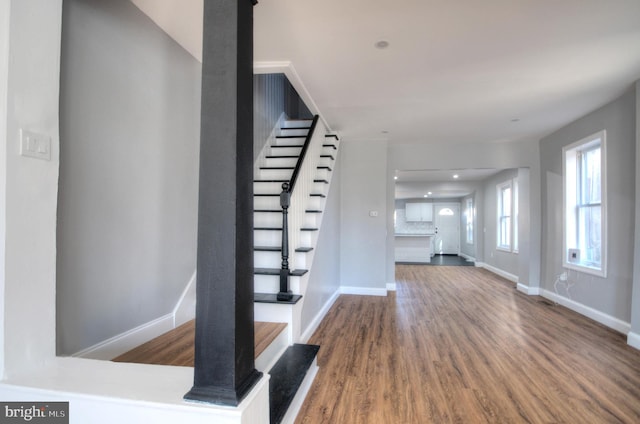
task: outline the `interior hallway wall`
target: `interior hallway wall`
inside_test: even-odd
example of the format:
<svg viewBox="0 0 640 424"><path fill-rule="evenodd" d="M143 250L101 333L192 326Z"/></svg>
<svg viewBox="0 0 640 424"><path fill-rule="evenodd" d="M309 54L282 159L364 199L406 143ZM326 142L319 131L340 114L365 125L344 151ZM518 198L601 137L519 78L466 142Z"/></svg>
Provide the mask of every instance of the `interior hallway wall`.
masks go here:
<svg viewBox="0 0 640 424"><path fill-rule="evenodd" d="M59 354L72 354L171 312L195 269L196 247L201 65L128 0L65 0L63 12L60 112L61 132L61 162L58 218L57 299L57 349Z"/></svg>

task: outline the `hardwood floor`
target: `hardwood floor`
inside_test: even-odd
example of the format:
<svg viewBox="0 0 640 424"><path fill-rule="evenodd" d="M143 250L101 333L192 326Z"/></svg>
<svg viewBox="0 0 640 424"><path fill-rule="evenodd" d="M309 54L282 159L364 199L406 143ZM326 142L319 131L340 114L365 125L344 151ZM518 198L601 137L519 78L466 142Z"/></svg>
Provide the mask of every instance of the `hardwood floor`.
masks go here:
<svg viewBox="0 0 640 424"><path fill-rule="evenodd" d="M194 367L195 320L192 320L168 332L113 359L116 362L125 362L147 364L183 366ZM255 345L255 355L256 359L287 325L286 323L277 323L255 322L254 331Z"/></svg>
<svg viewBox="0 0 640 424"><path fill-rule="evenodd" d="M640 423L640 352L628 346L624 336L569 310L536 296L528 296L516 291L511 283L479 268L399 265L397 269L397 292L386 297L340 296L310 341L321 346L318 358L319 372L299 414L296 423L498 423Z"/></svg>

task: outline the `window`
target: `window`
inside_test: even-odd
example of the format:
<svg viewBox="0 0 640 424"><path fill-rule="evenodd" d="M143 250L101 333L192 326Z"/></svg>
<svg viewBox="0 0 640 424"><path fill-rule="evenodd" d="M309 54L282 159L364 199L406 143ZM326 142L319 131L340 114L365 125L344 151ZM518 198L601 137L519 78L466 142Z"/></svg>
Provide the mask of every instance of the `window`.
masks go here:
<svg viewBox="0 0 640 424"><path fill-rule="evenodd" d="M511 251L511 235L512 225L511 221L512 211L512 185L510 180L497 186L497 201L498 199L497 216L498 220L497 225L497 248L504 250Z"/></svg>
<svg viewBox="0 0 640 424"><path fill-rule="evenodd" d="M466 209L465 213L466 223L466 242L469 244L473 244L473 220L474 216L473 209L473 199L469 197L466 201Z"/></svg>
<svg viewBox="0 0 640 424"><path fill-rule="evenodd" d="M517 178L502 183L497 186L497 249L517 253L518 251L518 201L519 191Z"/></svg>
<svg viewBox="0 0 640 424"><path fill-rule="evenodd" d="M518 222L519 218L518 213L519 189L518 181L517 178L513 180L513 251L516 252L518 251Z"/></svg>
<svg viewBox="0 0 640 424"><path fill-rule="evenodd" d="M565 267L578 270L600 276L606 277L606 195L605 148L606 134L604 130L563 148L564 162L564 222L565 226L564 233L563 263Z"/></svg>

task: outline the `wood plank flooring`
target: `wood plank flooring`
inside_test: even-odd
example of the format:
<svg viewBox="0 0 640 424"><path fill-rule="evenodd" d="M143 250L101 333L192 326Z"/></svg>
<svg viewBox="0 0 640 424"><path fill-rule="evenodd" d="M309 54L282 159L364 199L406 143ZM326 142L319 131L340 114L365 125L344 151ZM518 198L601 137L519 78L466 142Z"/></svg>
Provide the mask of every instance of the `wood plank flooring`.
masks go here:
<svg viewBox="0 0 640 424"><path fill-rule="evenodd" d="M195 320L192 320L140 346L113 359L116 362L125 362L147 364L183 366L194 367ZM257 358L286 327L286 323L255 322L254 330L255 336L255 357Z"/></svg>
<svg viewBox="0 0 640 424"><path fill-rule="evenodd" d="M321 346L318 358L319 372L295 423L367 423L636 423L640 422L640 352L628 346L624 336L563 307L554 305L538 296L527 296L515 290L513 284L479 268L400 265L396 267L397 292L385 297L341 295L309 342Z"/></svg>

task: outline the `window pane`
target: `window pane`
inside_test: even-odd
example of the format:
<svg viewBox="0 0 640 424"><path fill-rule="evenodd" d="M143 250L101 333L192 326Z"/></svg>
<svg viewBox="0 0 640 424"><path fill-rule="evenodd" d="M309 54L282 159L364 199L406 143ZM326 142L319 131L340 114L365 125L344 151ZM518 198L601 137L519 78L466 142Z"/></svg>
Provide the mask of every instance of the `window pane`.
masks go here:
<svg viewBox="0 0 640 424"><path fill-rule="evenodd" d="M601 247L602 243L601 236L602 232L601 225L601 207L599 206L584 206L578 208L579 233L578 236L579 248L584 256L580 260L591 265L599 266L601 262Z"/></svg>
<svg viewBox="0 0 640 424"><path fill-rule="evenodd" d="M501 194L502 192L502 203L501 201L502 206L501 215L504 216L508 216L510 215L511 207L511 189L512 188L509 187L502 189Z"/></svg>
<svg viewBox="0 0 640 424"><path fill-rule="evenodd" d="M600 156L601 148L596 148L582 153L582 161L581 166L582 170L581 181L581 196L580 203L584 204L597 203L601 203L601 172L600 167L601 161Z"/></svg>

